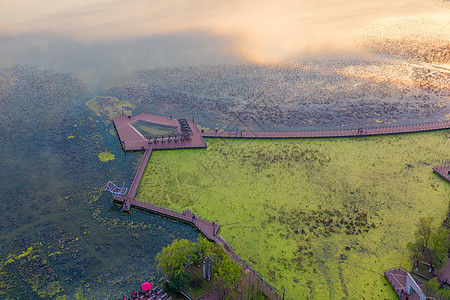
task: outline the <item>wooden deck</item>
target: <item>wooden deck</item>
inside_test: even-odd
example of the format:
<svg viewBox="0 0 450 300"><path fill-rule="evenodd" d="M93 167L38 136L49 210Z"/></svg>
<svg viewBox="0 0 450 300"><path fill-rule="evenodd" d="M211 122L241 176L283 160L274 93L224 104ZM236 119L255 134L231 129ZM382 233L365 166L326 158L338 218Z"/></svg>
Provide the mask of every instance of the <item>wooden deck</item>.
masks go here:
<svg viewBox="0 0 450 300"><path fill-rule="evenodd" d="M400 300L406 300L408 296L408 300L420 300L420 296L416 293L412 295L407 295L405 291L406 291L406 275L408 272L404 269L400 267L395 268L391 269L385 271L384 274L386 278L389 282L393 288ZM419 287L423 290L425 284L420 281L418 283Z"/></svg>
<svg viewBox="0 0 450 300"><path fill-rule="evenodd" d="M221 138L225 138L274 139L310 138L326 138L349 137L384 135L408 133L441 130L450 129L450 121L443 121L441 122L437 122L413 125L401 126L395 126L374 128L362 129L325 130L321 131L306 131L284 132L244 132L236 131L232 132L220 131L209 131L201 133L202 137Z"/></svg>
<svg viewBox="0 0 450 300"><path fill-rule="evenodd" d="M448 166L438 166L433 168L433 171L449 182L450 182L450 165Z"/></svg>
<svg viewBox="0 0 450 300"><path fill-rule="evenodd" d="M197 148L206 148L206 144L195 123L191 121L187 121L192 131L190 134L190 139L181 139L180 137L182 130L178 119L174 118L166 117L144 113L141 113L135 116L120 116L113 119L113 122L119 137L122 147L124 151L136 151L149 149L150 147L154 150L167 150L174 149ZM173 137L169 140L167 137L163 138L159 137L156 141L153 138L149 140L142 135L132 124L138 121L143 121L152 124L165 126L175 128L179 133L177 140Z"/></svg>

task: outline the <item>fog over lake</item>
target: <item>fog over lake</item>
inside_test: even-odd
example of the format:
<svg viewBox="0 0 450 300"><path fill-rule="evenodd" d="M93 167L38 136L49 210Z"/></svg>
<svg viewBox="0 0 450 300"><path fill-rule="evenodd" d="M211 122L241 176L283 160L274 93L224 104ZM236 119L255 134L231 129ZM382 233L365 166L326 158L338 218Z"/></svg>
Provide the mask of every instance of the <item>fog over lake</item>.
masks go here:
<svg viewBox="0 0 450 300"><path fill-rule="evenodd" d="M0 121L2 169L0 176L1 201L0 244L0 298L53 298L64 295L73 299L77 293L89 299L116 298L138 288L141 281L155 278L154 255L176 238L197 239L197 232L189 226L137 211L124 216L103 188L109 180L130 185L140 157L139 153L123 154L107 113L100 114L89 109L85 103L97 96L112 97L128 102L134 113L147 112L195 119L201 126L234 130L291 130L296 129L388 126L398 124L412 124L450 119L450 2L446 0L378 0L366 2L351 0L210 1L114 0L7 0L0 2ZM115 160L103 163L98 155L104 152L115 154Z"/></svg>

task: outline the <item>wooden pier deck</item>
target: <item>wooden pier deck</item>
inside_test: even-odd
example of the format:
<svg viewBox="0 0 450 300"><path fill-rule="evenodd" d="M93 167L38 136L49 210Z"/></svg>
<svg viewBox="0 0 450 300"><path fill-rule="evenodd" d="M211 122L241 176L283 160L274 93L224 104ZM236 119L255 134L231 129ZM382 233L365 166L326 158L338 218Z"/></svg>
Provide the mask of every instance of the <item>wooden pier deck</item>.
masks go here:
<svg viewBox="0 0 450 300"><path fill-rule="evenodd" d="M122 147L124 151L137 151L149 149L150 147L154 150L187 149L185 148L206 148L206 144L196 125L193 121L187 121L192 131L190 135L189 139L181 139L182 130L179 119L143 113L141 113L135 116L120 116L113 119L113 122L119 137ZM156 144L153 138L149 140L142 135L132 124L139 121L143 121L155 125L170 127L175 129L179 132L177 142L173 136L170 140L167 136L164 138L160 137L156 139Z"/></svg>
<svg viewBox="0 0 450 300"><path fill-rule="evenodd" d="M363 129L353 129L313 131L274 132L244 132L236 131L232 132L222 131L209 131L201 133L202 137L221 138L241 138L254 139L252 138L261 139L281 139L304 138L326 138L349 137L384 135L408 133L441 130L450 129L450 119L449 121L445 121L412 125L383 127Z"/></svg>
<svg viewBox="0 0 450 300"><path fill-rule="evenodd" d="M409 296L406 292L406 283L407 271L400 267L396 267L398 268L393 268L385 271L384 274L386 278L389 282L393 288L400 300L404 300L408 299L409 300L420 300L420 297L416 292ZM416 283L418 283L419 287L423 290L425 284L420 281Z"/></svg>
<svg viewBox="0 0 450 300"><path fill-rule="evenodd" d="M450 165L446 166L438 166L433 168L433 171L449 182L450 182Z"/></svg>

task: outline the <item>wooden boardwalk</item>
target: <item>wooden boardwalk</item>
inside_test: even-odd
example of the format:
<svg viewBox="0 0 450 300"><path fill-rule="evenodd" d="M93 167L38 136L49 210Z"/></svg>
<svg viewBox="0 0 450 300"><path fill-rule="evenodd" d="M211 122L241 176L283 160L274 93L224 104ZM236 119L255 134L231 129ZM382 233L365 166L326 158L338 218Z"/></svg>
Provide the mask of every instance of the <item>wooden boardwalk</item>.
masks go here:
<svg viewBox="0 0 450 300"><path fill-rule="evenodd" d="M200 132L194 122L186 121L191 130L189 139L178 140L160 137L157 141L147 139L132 126L134 122L143 121L153 124L175 128L181 133L182 129L178 119L142 113L132 117L120 116L113 120L116 129L124 151L145 151L127 196L114 196L115 200L123 203L122 211L129 211L132 206L154 213L166 216L195 226L205 237L223 246L233 259L242 264L248 273L261 282L263 290L273 299L281 299L274 289L268 284L237 255L232 250L225 239L218 234L220 224L199 217L189 210L181 212L147 202L142 201L135 198L140 182L153 150L161 150L195 148L206 148L205 137L218 138L282 139L301 138L323 138L354 137L408 133L450 129L450 121L439 122L406 126L398 126L363 129L328 130L320 131L274 132L232 132L216 131ZM385 271L385 275L401 299L406 299L406 294L402 295L400 291L405 288L406 282L405 270L398 268ZM435 172L450 182L450 166L441 166L433 168ZM410 296L409 300L416 299Z"/></svg>
<svg viewBox="0 0 450 300"><path fill-rule="evenodd" d="M131 202L134 198L136 194L143 175L152 153L152 148L150 147L149 149L145 150L145 151L139 166L133 181L128 193L128 195L125 199L124 204L122 208L123 211L128 211L131 207Z"/></svg>
<svg viewBox="0 0 450 300"><path fill-rule="evenodd" d="M282 298L277 293L275 289L266 282L232 250L228 243L223 237L217 234L221 224L204 219L197 216L189 210L181 212L161 206L129 197L115 196L114 200L125 203L129 202L130 208L133 206L143 210L158 214L191 224L195 227L208 239L215 242L223 247L229 254L234 261L242 265L245 271L257 281L261 283L261 287L264 291L266 295L270 296L270 299L278 300Z"/></svg>
<svg viewBox="0 0 450 300"><path fill-rule="evenodd" d="M450 119L449 121L445 121L412 125L383 127L363 129L324 130L322 131L304 131L282 132L244 132L236 131L232 132L220 131L209 131L201 133L202 137L221 138L236 138L259 139L281 139L304 138L326 138L349 137L384 135L408 133L441 130L450 129Z"/></svg>
<svg viewBox="0 0 450 300"><path fill-rule="evenodd" d="M199 217L189 210L187 210L180 212L173 210L154 204L129 197L115 196L114 200L124 203L129 202L130 204L130 208L133 206L150 212L166 216L184 222L191 224L197 228L201 232L210 240L216 241L215 236L220 228L220 224Z"/></svg>

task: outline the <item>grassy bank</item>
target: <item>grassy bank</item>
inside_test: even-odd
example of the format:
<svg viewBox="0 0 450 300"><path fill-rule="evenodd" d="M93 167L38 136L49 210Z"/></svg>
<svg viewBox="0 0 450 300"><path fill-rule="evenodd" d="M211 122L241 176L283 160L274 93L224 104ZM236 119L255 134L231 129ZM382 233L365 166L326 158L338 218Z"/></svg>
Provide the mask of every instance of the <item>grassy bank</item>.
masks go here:
<svg viewBox="0 0 450 300"><path fill-rule="evenodd" d="M232 140L208 139L208 149L202 150L154 151L138 191L137 198L177 209L189 208L199 215L221 223L220 234L225 237L234 250L269 282L279 290L286 289L287 298L338 299L346 297L372 299L393 298L394 294L383 275L385 269L396 266L410 267L405 247L415 229L414 226L421 216L433 216L440 223L445 217L450 195L450 185L432 172L432 166L449 159L450 131L365 138L297 140Z"/></svg>

